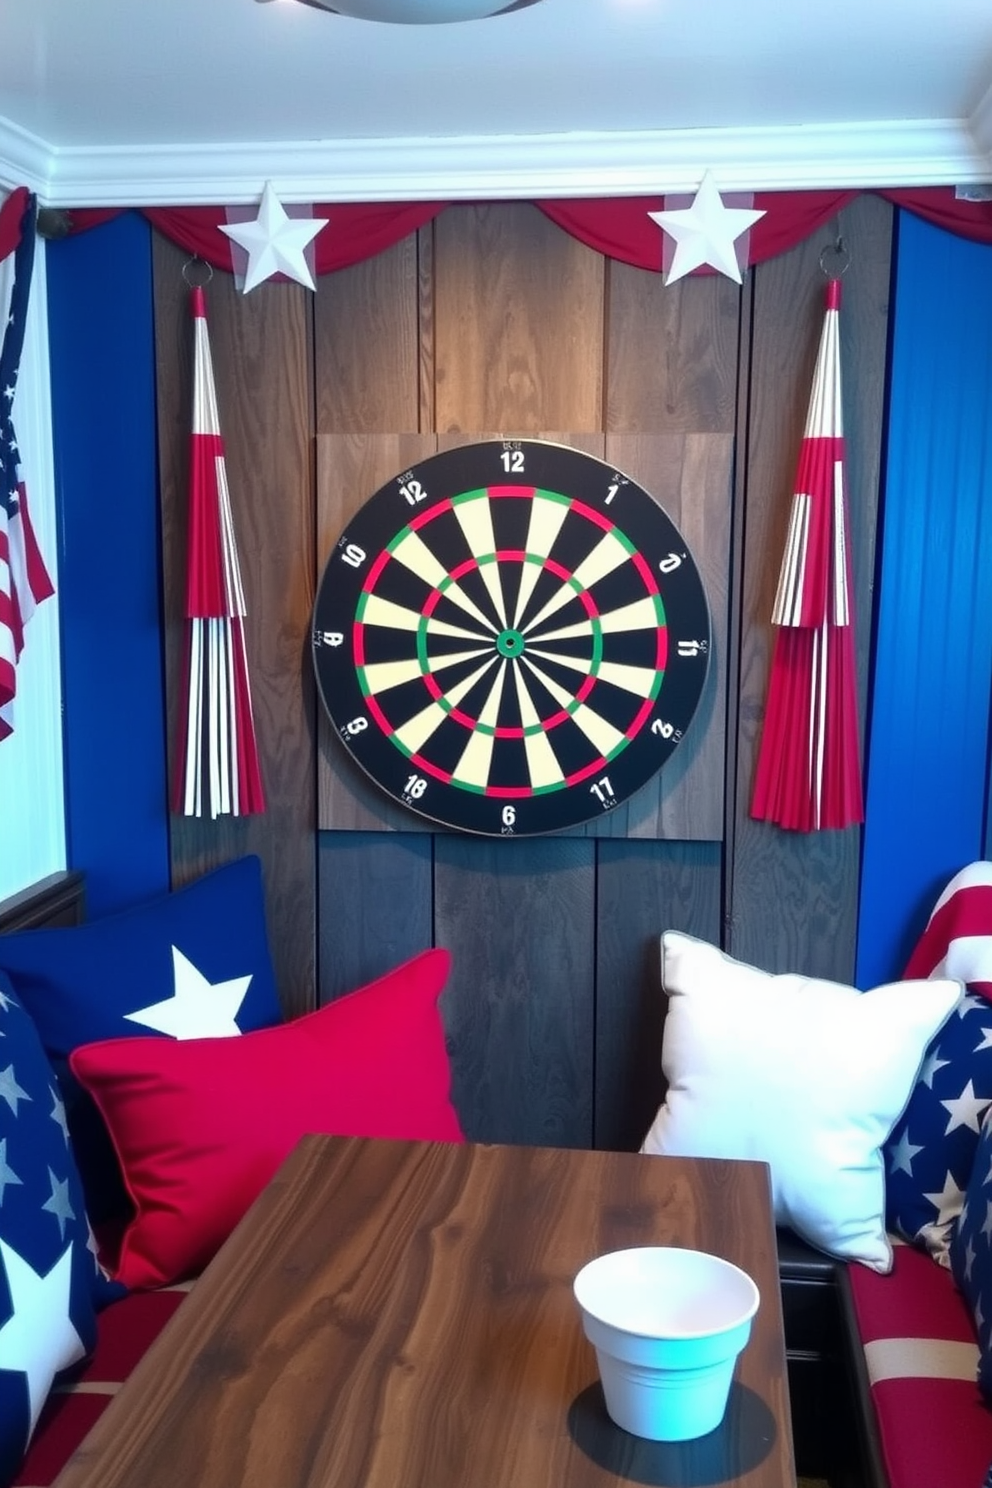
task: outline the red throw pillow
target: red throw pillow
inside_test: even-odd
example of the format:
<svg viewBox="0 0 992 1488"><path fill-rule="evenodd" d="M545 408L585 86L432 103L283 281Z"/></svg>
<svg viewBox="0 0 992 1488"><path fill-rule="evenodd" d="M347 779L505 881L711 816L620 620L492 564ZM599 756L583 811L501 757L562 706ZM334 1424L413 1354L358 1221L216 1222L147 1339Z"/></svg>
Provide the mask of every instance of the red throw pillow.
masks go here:
<svg viewBox="0 0 992 1488"><path fill-rule="evenodd" d="M276 1027L233 1037L184 1040L130 1037L80 1046L71 1055L72 1072L92 1095L110 1131L136 1212L123 1234L114 1277L133 1289L166 1285L203 1269L302 1135L313 1132L400 1139L465 1140L450 1098L450 1070L438 1002L451 962L447 950L431 950L416 957L371 984L316 1011Z"/></svg>

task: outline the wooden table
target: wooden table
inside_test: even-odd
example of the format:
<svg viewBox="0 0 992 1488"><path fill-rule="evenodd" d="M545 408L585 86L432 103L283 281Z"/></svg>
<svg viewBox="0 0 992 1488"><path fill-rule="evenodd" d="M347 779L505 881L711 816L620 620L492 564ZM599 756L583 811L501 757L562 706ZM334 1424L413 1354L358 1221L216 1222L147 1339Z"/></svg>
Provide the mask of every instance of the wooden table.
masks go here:
<svg viewBox="0 0 992 1488"><path fill-rule="evenodd" d="M57 1488L480 1488L599 1488L610 1483L795 1488L780 1298L766 1168L762 1164L536 1148L409 1143L308 1136L284 1165L57 1480ZM605 1414L593 1350L583 1335L570 1285L581 1264L602 1251L653 1242L713 1249L748 1270L760 1287L761 1303L721 1428L694 1443L658 1444L641 1441L616 1428Z"/></svg>

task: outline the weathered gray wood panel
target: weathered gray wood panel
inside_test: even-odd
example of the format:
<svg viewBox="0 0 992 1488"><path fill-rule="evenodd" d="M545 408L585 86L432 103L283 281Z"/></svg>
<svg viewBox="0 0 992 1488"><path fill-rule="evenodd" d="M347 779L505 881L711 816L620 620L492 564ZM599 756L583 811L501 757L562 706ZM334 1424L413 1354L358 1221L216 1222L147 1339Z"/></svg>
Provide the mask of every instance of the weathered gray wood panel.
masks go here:
<svg viewBox="0 0 992 1488"><path fill-rule="evenodd" d="M319 1006L369 983L433 944L433 844L429 834L349 833L320 833L318 867L319 977L317 999Z"/></svg>
<svg viewBox="0 0 992 1488"><path fill-rule="evenodd" d="M771 612L824 311L825 278L819 264L821 251L841 235L852 259L843 284L841 359L849 480L860 693L863 713L871 621L871 589L887 334L891 208L875 197L858 197L829 229L755 270L751 384L747 431L746 503L737 751L737 790L730 880L728 947L735 956L773 971L796 970L845 981L853 977L859 876L860 828L800 835L750 818L749 809L772 650Z"/></svg>
<svg viewBox="0 0 992 1488"><path fill-rule="evenodd" d="M661 774L613 812L574 830L573 835L719 840L724 823L723 766L726 741L726 673L733 443L731 435L710 434L610 435L553 432L539 437L577 448L608 461L643 485L676 523L702 575L711 611L711 660L705 691L688 737ZM373 493L400 471L440 450L491 439L518 437L519 430L440 435L321 435L317 436L318 575L322 574L349 520ZM318 761L318 818L321 829L420 831L423 823L371 782L332 733L321 708Z"/></svg>
<svg viewBox="0 0 992 1488"><path fill-rule="evenodd" d="M594 987L595 960L594 842L579 839L555 838L484 841L450 833L435 838L435 939L452 952L453 968L444 1010L453 1067L453 1096L467 1136L476 1140L591 1147L593 1135Z"/></svg>
<svg viewBox="0 0 992 1488"><path fill-rule="evenodd" d="M519 432L553 428L595 431L602 426L604 259L592 250L564 234L535 207L525 203L452 206L435 220L434 273L435 420L438 431L514 428Z"/></svg>
<svg viewBox="0 0 992 1488"><path fill-rule="evenodd" d="M605 842L598 844L596 970L595 1145L600 1148L637 1150L665 1093L660 1061L666 999L661 985L660 936L665 930L679 930L717 944L720 939L722 854L718 843Z"/></svg>

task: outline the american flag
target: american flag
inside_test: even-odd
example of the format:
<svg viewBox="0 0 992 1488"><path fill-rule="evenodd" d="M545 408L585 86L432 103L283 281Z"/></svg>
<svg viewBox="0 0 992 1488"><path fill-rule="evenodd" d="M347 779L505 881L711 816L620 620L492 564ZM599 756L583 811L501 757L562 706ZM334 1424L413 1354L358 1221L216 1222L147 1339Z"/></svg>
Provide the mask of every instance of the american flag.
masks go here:
<svg viewBox="0 0 992 1488"><path fill-rule="evenodd" d="M953 877L938 898L925 928L902 975L906 978L954 978L965 982L971 991L992 1002L992 861L978 860L966 866Z"/></svg>
<svg viewBox="0 0 992 1488"><path fill-rule="evenodd" d="M19 242L0 264L0 307L8 299L4 284L12 270L9 304L0 351L0 741L13 732L13 704L16 691L16 668L24 646L24 628L38 603L55 593L30 522L27 496L13 421L14 400L23 344L35 248L36 198L22 189L10 196L0 209L0 243L17 237L16 214L20 213Z"/></svg>

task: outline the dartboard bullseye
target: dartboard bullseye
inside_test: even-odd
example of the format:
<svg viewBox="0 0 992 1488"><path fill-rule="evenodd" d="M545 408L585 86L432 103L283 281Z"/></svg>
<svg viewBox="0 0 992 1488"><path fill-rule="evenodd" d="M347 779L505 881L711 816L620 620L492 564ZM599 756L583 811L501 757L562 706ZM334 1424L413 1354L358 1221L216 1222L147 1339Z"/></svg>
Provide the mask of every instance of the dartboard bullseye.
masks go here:
<svg viewBox="0 0 992 1488"><path fill-rule="evenodd" d="M527 440L482 442L438 454L393 478L363 505L332 549L319 586L313 620L313 657L321 696L335 731L361 767L391 796L433 822L484 835L529 835L565 829L608 812L651 780L681 740L695 712L705 680L710 648L709 614L698 570L674 523L646 491L611 465L566 446Z"/></svg>

